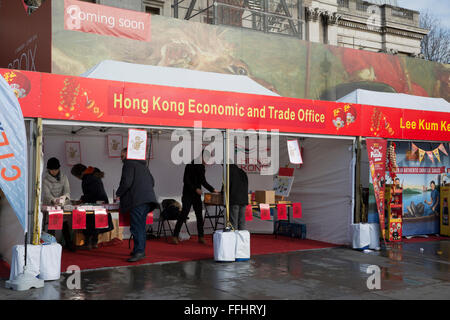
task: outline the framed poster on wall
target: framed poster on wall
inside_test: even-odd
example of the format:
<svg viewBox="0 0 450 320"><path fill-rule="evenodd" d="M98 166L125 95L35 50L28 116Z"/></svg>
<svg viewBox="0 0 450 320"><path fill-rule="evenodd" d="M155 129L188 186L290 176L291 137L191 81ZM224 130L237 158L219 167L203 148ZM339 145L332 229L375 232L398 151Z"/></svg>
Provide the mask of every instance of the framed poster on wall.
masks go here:
<svg viewBox="0 0 450 320"><path fill-rule="evenodd" d="M121 154L121 150L123 149L123 139L122 135L118 134L112 134L107 136L108 153L108 157L111 158L120 158Z"/></svg>
<svg viewBox="0 0 450 320"><path fill-rule="evenodd" d="M81 163L81 151L80 142L78 141L67 141L66 140L65 145L66 163L70 166L72 166L76 164Z"/></svg>

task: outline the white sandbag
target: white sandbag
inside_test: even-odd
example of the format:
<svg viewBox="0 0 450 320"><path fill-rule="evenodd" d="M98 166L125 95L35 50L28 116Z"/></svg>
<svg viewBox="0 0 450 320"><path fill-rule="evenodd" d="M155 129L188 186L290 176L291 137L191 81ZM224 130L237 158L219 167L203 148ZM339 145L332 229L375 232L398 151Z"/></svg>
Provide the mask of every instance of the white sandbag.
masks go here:
<svg viewBox="0 0 450 320"><path fill-rule="evenodd" d="M361 223L362 224L352 224L351 226L352 240L352 248L355 249L366 249L369 247L370 241L370 233L369 224L365 224Z"/></svg>
<svg viewBox="0 0 450 320"><path fill-rule="evenodd" d="M34 276L39 276L40 272L41 245L33 245L27 244L27 268L28 272ZM19 274L23 273L25 248L24 245L15 245L12 250L12 256L10 274L10 281L14 280Z"/></svg>
<svg viewBox="0 0 450 320"><path fill-rule="evenodd" d="M236 232L235 230L236 238L236 261L245 261L250 259L250 235L249 231L245 230L237 230Z"/></svg>
<svg viewBox="0 0 450 320"><path fill-rule="evenodd" d="M61 264L62 246L57 243L53 243L48 245L42 245L41 253L40 266L40 273L39 278L43 280L56 280L60 279L61 269Z"/></svg>
<svg viewBox="0 0 450 320"><path fill-rule="evenodd" d="M236 233L231 231L227 232L223 232L223 230L218 230L214 232L213 237L214 253L214 257L215 261L222 262L230 262L235 261L236 255Z"/></svg>
<svg viewBox="0 0 450 320"><path fill-rule="evenodd" d="M380 248L380 225L377 223L370 223L369 226L369 230L370 242L369 247L370 249L379 250Z"/></svg>

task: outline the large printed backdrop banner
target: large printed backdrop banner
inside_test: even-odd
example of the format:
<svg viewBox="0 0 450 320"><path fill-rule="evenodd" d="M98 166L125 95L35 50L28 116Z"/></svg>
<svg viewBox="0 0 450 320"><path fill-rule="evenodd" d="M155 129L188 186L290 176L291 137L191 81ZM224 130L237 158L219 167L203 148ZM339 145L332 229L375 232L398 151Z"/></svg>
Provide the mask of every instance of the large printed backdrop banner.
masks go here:
<svg viewBox="0 0 450 320"><path fill-rule="evenodd" d="M384 238L385 231L384 228L384 203L385 183L386 161L387 141L383 139L366 139L367 150L368 154L370 174L372 180L372 184L376 201L376 205L378 212L378 216L380 224L381 232Z"/></svg>
<svg viewBox="0 0 450 320"><path fill-rule="evenodd" d="M433 205L428 204L432 201L431 194L431 182L434 181L439 192L442 182L450 180L446 169L450 167L449 150L449 145L440 143L426 143L396 142L397 147L396 150L398 169L396 173L403 187L403 236L408 236L439 233L439 204L435 212L431 209ZM369 199L369 222L378 222L373 189ZM431 151L435 157L433 160L428 156L421 157L421 153L428 153Z"/></svg>
<svg viewBox="0 0 450 320"><path fill-rule="evenodd" d="M18 88L14 92L4 77L0 76L0 186L9 202L15 212L20 223L25 231L27 230L27 212L28 204L27 171L27 143L25 126L21 108L16 97L27 95L28 91Z"/></svg>

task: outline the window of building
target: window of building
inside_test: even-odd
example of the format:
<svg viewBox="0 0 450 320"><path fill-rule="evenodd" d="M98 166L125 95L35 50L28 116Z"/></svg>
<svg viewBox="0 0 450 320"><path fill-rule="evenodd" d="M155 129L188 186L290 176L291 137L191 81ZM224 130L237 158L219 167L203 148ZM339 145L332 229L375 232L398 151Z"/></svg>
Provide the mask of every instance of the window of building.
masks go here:
<svg viewBox="0 0 450 320"><path fill-rule="evenodd" d="M145 12L148 13L156 15L160 15L161 13L161 9L159 8L154 7L150 6L145 6Z"/></svg>
<svg viewBox="0 0 450 320"><path fill-rule="evenodd" d="M143 3L143 11L150 14L157 15L163 15L164 1L154 0L144 0Z"/></svg>

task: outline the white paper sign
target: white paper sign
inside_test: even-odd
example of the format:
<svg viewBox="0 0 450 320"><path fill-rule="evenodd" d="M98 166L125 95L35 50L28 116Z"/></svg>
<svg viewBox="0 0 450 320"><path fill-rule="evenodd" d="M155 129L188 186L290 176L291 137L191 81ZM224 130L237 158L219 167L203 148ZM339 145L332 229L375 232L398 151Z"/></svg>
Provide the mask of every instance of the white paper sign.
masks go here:
<svg viewBox="0 0 450 320"><path fill-rule="evenodd" d="M287 140L287 144L290 162L294 164L303 164L299 145L297 140Z"/></svg>
<svg viewBox="0 0 450 320"><path fill-rule="evenodd" d="M142 129L129 129L128 134L127 158L127 159L140 160L145 160L146 158L147 135L147 131Z"/></svg>

